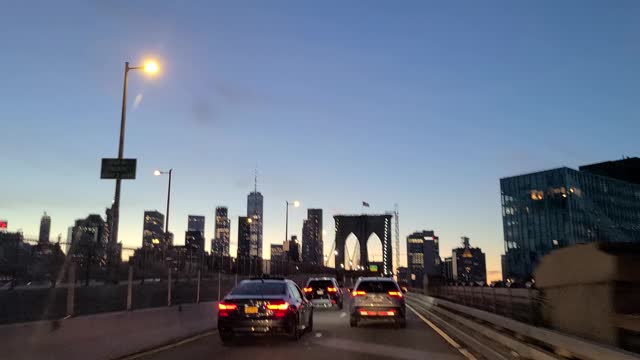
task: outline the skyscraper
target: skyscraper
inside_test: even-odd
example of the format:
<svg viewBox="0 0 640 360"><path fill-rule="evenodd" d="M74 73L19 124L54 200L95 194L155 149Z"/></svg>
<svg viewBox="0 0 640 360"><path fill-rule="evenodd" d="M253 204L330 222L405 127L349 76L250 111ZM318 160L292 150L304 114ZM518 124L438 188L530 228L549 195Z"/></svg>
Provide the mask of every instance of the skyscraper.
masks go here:
<svg viewBox="0 0 640 360"><path fill-rule="evenodd" d="M108 239L106 231L106 223L99 214L90 214L87 218L76 220L75 225L72 231L72 235L70 251L79 261L80 265L85 268L89 264L100 264L100 266L106 263L106 250Z"/></svg>
<svg viewBox="0 0 640 360"><path fill-rule="evenodd" d="M640 242L640 184L635 183L639 176L634 174L638 166L639 159L633 158L619 161L582 166L579 171L565 167L500 179L505 255L506 278L524 282L530 279L540 259L554 249L581 243L598 242Z"/></svg>
<svg viewBox="0 0 640 360"><path fill-rule="evenodd" d="M250 254L251 246L251 235L252 221L250 217L238 217L238 235L237 241L238 245L237 250L237 259L245 258L249 258Z"/></svg>
<svg viewBox="0 0 640 360"><path fill-rule="evenodd" d="M262 258L263 254L263 197L261 193L256 191L249 193L247 200L247 217L252 218L250 229L251 233L251 256L257 256Z"/></svg>
<svg viewBox="0 0 640 360"><path fill-rule="evenodd" d="M287 241L283 244L283 248L286 254L288 261L295 262L300 262L300 244L297 239L297 235L292 235L289 241Z"/></svg>
<svg viewBox="0 0 640 360"><path fill-rule="evenodd" d="M425 230L411 234L407 238L407 261L411 287L422 287L424 275L440 275L442 271L440 267L439 246L439 240L432 230Z"/></svg>
<svg viewBox="0 0 640 360"><path fill-rule="evenodd" d="M316 265L323 265L323 243L322 220L322 209L308 209L307 214L307 219L303 221L302 252L302 258L303 262Z"/></svg>
<svg viewBox="0 0 640 360"><path fill-rule="evenodd" d="M284 248L282 244L272 244L270 248L271 250L270 256L270 260L273 262L280 262L284 261Z"/></svg>
<svg viewBox="0 0 640 360"><path fill-rule="evenodd" d="M190 251L194 254L201 254L204 250L205 239L203 233L200 231L185 231L185 245L189 251Z"/></svg>
<svg viewBox="0 0 640 360"><path fill-rule="evenodd" d="M463 236L461 239L463 247L452 250L452 270L453 280L468 283L486 283L486 264L485 255L480 248L474 248L470 246L470 242L468 237Z"/></svg>
<svg viewBox="0 0 640 360"><path fill-rule="evenodd" d="M229 256L230 234L230 220L228 217L228 211L227 207L217 207L215 215L215 235L213 240L211 249L212 253L218 256Z"/></svg>
<svg viewBox="0 0 640 360"><path fill-rule="evenodd" d="M151 247L159 249L164 248L166 240L164 234L164 215L156 210L152 211L144 211L143 234L143 241L142 246L149 248Z"/></svg>
<svg viewBox="0 0 640 360"><path fill-rule="evenodd" d="M188 230L186 231L197 231L201 232L204 237L205 229L205 216L195 215L188 215Z"/></svg>
<svg viewBox="0 0 640 360"><path fill-rule="evenodd" d="M45 243L49 242L50 234L51 221L51 217L47 215L46 211L41 218L41 219L39 235L39 243Z"/></svg>

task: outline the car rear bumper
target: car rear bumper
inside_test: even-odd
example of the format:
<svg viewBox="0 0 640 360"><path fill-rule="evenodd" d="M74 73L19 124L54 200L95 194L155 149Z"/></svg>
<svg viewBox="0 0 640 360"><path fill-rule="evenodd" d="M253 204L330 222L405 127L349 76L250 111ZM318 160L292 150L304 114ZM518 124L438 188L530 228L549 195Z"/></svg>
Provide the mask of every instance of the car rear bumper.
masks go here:
<svg viewBox="0 0 640 360"><path fill-rule="evenodd" d="M321 307L319 308L325 307L329 307L336 306L337 304L335 300L329 299L312 299L311 302L314 307Z"/></svg>
<svg viewBox="0 0 640 360"><path fill-rule="evenodd" d="M286 318L270 319L232 319L218 318L218 329L220 332L244 334L249 335L256 335L278 333L287 333L290 329L290 319L285 317Z"/></svg>
<svg viewBox="0 0 640 360"><path fill-rule="evenodd" d="M392 320L405 318L405 309L398 307L380 307L362 306L354 307L350 315L362 319L383 320L385 319Z"/></svg>

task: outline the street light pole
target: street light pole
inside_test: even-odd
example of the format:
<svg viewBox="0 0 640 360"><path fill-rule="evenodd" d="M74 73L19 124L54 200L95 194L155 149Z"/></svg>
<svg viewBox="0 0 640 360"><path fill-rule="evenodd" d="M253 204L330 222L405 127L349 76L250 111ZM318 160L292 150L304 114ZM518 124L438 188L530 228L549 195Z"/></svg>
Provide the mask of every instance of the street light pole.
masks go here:
<svg viewBox="0 0 640 360"><path fill-rule="evenodd" d="M288 216L289 206L293 205L294 207L298 207L300 206L300 202L298 201L288 202L290 201L286 200L286 212L285 231L285 241L289 240L288 239ZM288 263L288 251L287 253L287 265Z"/></svg>
<svg viewBox="0 0 640 360"><path fill-rule="evenodd" d="M283 240L287 241L288 239L288 214L289 206L289 202L287 199L286 204L286 214L285 231L285 239Z"/></svg>
<svg viewBox="0 0 640 360"><path fill-rule="evenodd" d="M172 168L168 171L154 170L154 176L158 176L168 174L168 187L167 192L166 213L164 234L164 238L165 242L162 249L163 253L163 258L162 260L164 264L166 256L166 250L169 243L169 230L170 208L171 187L172 177Z"/></svg>
<svg viewBox="0 0 640 360"><path fill-rule="evenodd" d="M129 62L125 62L125 66L123 88L123 92L121 114L121 119L119 139L118 158L120 161L123 157L124 139L125 135L126 115L127 90L128 84L128 73L130 69ZM120 205L121 183L120 176L116 180L114 200L112 210L113 215L112 219L111 230L112 236L110 246L110 248L114 248L118 241L119 210Z"/></svg>
<svg viewBox="0 0 640 360"><path fill-rule="evenodd" d="M172 170L171 168L168 172L169 177L168 182L167 200L166 211L165 232L165 248L168 244L169 242L169 226L170 204L171 187L172 175Z"/></svg>
<svg viewBox="0 0 640 360"><path fill-rule="evenodd" d="M141 69L148 73L156 73L158 70L158 64L153 61L149 61L143 65L145 66L131 67L129 66L129 62L125 62L122 103L121 114L121 120L119 137L118 160L123 160L123 155L125 134L126 120L127 88L128 90L128 74L130 70ZM116 179L115 194L112 209L112 217L110 247L113 250L118 241L119 213L121 189L121 179L118 175Z"/></svg>

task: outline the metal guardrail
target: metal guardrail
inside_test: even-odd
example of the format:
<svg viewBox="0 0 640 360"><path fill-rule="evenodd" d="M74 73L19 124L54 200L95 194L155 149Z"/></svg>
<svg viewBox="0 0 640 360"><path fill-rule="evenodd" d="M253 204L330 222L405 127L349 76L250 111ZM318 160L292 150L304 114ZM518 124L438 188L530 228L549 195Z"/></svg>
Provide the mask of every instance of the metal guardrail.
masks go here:
<svg viewBox="0 0 640 360"><path fill-rule="evenodd" d="M408 299L418 302L429 307L443 307L465 315L491 324L509 330L523 338L544 344L554 349L558 352L567 353L582 359L597 360L603 359L614 360L636 360L640 359L638 355L627 351L594 342L548 329L534 326L527 324L482 310L469 307L448 301L420 294L410 293Z"/></svg>

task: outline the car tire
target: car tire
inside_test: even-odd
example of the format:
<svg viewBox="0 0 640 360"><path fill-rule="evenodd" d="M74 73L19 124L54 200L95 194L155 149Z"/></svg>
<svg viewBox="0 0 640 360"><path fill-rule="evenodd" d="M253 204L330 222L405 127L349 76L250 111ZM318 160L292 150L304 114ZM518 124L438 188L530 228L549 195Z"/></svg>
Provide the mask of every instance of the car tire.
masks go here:
<svg viewBox="0 0 640 360"><path fill-rule="evenodd" d="M301 336L301 332L298 327L297 324L298 326L297 316L293 316L291 320L290 329L288 335L289 340L294 341L295 341L299 340Z"/></svg>
<svg viewBox="0 0 640 360"><path fill-rule="evenodd" d="M341 310L343 309L343 303L341 300L338 304L338 309Z"/></svg>
<svg viewBox="0 0 640 360"><path fill-rule="evenodd" d="M313 313L311 313L308 324L307 331L311 333L313 330Z"/></svg>
<svg viewBox="0 0 640 360"><path fill-rule="evenodd" d="M235 338L233 333L229 332L220 332L219 334L221 341L222 342L224 346L230 346L234 344L234 342Z"/></svg>
<svg viewBox="0 0 640 360"><path fill-rule="evenodd" d="M396 320L396 326L399 328L406 328L406 318L403 317Z"/></svg>
<svg viewBox="0 0 640 360"><path fill-rule="evenodd" d="M350 319L350 327L358 327L358 320L355 316L351 316Z"/></svg>

